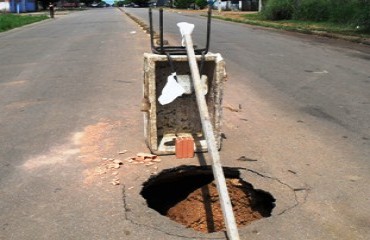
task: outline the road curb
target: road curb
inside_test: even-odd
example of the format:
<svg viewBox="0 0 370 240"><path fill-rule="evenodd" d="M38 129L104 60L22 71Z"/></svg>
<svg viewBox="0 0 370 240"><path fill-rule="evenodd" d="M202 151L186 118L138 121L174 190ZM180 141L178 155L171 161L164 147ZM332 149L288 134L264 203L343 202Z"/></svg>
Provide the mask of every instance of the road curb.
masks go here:
<svg viewBox="0 0 370 240"><path fill-rule="evenodd" d="M309 35L313 35L330 38L334 39L338 39L370 46L370 38L364 38L355 36L345 35L340 34L314 30L300 29L299 28L293 29L286 29L275 27L277 28L264 26L257 24L252 23L254 22L248 22L238 21L228 20L225 18L220 16L214 15L211 17L217 19L224 21L233 22L254 26L258 26L261 28L267 29L280 30L290 32L295 32ZM149 34L149 28L147 24L145 23L140 19L134 16L123 9L119 7L119 10L123 12L137 23L138 23L140 27L142 27L145 32ZM177 12L170 9L171 10L163 9L166 11L175 12ZM206 15L200 14L200 16L204 16Z"/></svg>
<svg viewBox="0 0 370 240"><path fill-rule="evenodd" d="M145 22L131 14L126 11L120 7L118 7L119 10L125 14L135 22L142 28L144 32L150 34L150 29L149 27Z"/></svg>

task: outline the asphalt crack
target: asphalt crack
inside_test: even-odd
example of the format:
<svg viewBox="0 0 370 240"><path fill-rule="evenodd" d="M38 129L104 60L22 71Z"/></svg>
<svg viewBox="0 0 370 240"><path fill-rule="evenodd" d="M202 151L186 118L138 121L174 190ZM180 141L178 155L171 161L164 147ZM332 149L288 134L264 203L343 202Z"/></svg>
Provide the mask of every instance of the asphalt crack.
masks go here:
<svg viewBox="0 0 370 240"><path fill-rule="evenodd" d="M289 211L295 208L299 205L303 204L307 201L308 193L311 189L310 187L296 188L293 187L286 183L282 181L278 178L265 175L257 171L248 168L246 171L250 172L259 176L263 178L267 178L276 181L281 184L287 187L293 192L294 196L295 200L294 198L295 203L294 205L288 208L277 214L277 216L280 216ZM304 191L305 193L305 195L302 202L299 201L299 196L298 198L297 192L301 192Z"/></svg>
<svg viewBox="0 0 370 240"><path fill-rule="evenodd" d="M127 190L126 185L122 184L123 188L122 189L122 196L124 212L124 219L130 223L136 226L143 228L149 228L164 234L168 236L181 238L188 239L225 239L225 237L205 236L198 236L200 235L174 233L174 232L165 230L160 227L145 223L135 220L135 212L133 212L129 205L128 200ZM288 191L291 191L294 197L293 204L289 206L284 209L284 208L278 213L274 216L280 216L290 211L300 205L305 203L307 199L308 195L308 191L311 191L310 187L293 187L287 183L276 177L269 176L252 169L246 168L239 168L239 171L243 170L251 173L263 178L270 179L288 188ZM304 193L304 196L299 194ZM169 218L168 221L172 221ZM225 234L227 232L222 232Z"/></svg>

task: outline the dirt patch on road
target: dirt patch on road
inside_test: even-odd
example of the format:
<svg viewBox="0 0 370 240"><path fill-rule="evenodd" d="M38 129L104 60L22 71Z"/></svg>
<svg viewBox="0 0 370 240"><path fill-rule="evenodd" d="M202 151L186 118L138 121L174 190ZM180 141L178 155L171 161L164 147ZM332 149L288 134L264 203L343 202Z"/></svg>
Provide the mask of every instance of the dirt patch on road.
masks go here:
<svg viewBox="0 0 370 240"><path fill-rule="evenodd" d="M77 133L75 137L76 141L80 148L82 161L89 163L92 162L96 162L97 160L101 160L102 157L106 157L108 153L112 154L113 149L116 144L115 142L116 136L115 138L114 133L115 129L121 124L118 122L100 122L94 125L86 126L82 132Z"/></svg>
<svg viewBox="0 0 370 240"><path fill-rule="evenodd" d="M208 233L221 231L225 230L225 226L218 193L215 182L213 182L198 189L192 193L184 200L180 202L168 210L167 217L188 227L198 231ZM253 221L270 216L271 212L271 209L267 209L261 206L253 191L251 191L250 187L238 179L227 179L227 186L234 212L237 225L240 226L246 225Z"/></svg>
<svg viewBox="0 0 370 240"><path fill-rule="evenodd" d="M75 134L74 139L75 144L80 148L80 160L87 165L87 169L84 172L84 184L89 185L104 178L112 178L107 176L107 171L103 171L107 166L110 170L117 170L109 167L114 161L120 159L113 159L120 154L118 154L119 150L116 149L118 144L118 130L121 125L119 121L114 122L108 121L103 121L96 124L86 126L83 131ZM117 178L118 173L115 171L108 175L114 174L111 177ZM104 169L102 170L102 165Z"/></svg>

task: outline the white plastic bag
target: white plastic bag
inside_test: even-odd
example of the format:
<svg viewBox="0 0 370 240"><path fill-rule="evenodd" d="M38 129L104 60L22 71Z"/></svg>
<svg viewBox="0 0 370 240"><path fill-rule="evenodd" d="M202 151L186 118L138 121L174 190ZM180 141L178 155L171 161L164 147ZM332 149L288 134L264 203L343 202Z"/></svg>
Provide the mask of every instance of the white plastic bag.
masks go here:
<svg viewBox="0 0 370 240"><path fill-rule="evenodd" d="M175 99L183 94L184 94L185 90L184 89L175 79L176 73L172 73L167 79L167 82L162 91L162 93L158 100L161 105L165 105L170 103L174 101Z"/></svg>

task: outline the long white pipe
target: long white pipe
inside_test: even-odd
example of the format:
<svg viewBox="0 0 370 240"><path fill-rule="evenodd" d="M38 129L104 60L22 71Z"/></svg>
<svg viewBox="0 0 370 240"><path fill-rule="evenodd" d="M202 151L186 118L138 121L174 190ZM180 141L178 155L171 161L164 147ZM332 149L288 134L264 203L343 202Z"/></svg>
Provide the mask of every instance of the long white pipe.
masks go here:
<svg viewBox="0 0 370 240"><path fill-rule="evenodd" d="M201 83L199 71L198 66L196 60L191 34L184 34L185 43L187 52L190 69L194 87L201 120L203 132L205 134L208 147L208 151L210 152L212 159L212 167L213 173L220 198L220 202L227 231L227 234L230 240L240 240L239 235L233 211L226 184L225 177L223 172L219 154L217 147L212 124L211 123L207 105L205 97L203 93L203 88Z"/></svg>

